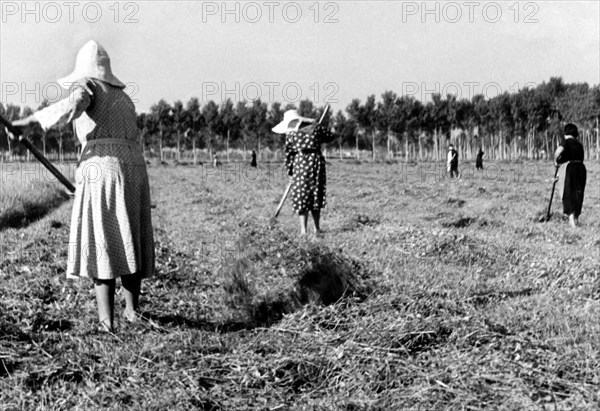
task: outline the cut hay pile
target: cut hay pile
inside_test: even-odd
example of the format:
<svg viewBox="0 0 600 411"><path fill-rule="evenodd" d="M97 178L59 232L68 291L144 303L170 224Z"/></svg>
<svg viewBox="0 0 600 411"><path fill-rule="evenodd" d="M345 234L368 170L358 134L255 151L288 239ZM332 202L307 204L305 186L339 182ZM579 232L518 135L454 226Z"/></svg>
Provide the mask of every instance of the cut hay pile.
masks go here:
<svg viewBox="0 0 600 411"><path fill-rule="evenodd" d="M243 312L249 322L255 326L268 326L281 319L283 315L295 312L307 304L328 305L335 303L346 297L363 299L369 294L368 273L357 261L317 240L295 238L288 235L276 227L265 228L242 222L240 237L235 246L238 251L230 260L224 261L219 274L226 279L225 291L229 293L229 301L232 306Z"/></svg>

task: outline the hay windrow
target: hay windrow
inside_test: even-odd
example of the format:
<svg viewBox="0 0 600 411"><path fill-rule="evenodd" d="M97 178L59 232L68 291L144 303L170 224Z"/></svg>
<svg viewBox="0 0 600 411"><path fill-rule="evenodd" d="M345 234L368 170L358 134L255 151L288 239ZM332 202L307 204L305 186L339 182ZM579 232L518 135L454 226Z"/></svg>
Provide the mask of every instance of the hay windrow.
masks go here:
<svg viewBox="0 0 600 411"><path fill-rule="evenodd" d="M0 231L9 228L18 228L25 227L33 222L38 220L46 215L53 209L68 201L70 197L64 190L58 188L55 184L45 183L32 184L30 188L26 190L3 186L0 198Z"/></svg>
<svg viewBox="0 0 600 411"><path fill-rule="evenodd" d="M228 281L225 286L232 305L246 313L252 323L262 326L268 326L281 319L283 315L291 313L310 303L328 305L333 304L347 296L364 299L371 291L368 283L369 273L355 260L319 241L299 240L291 237L277 227L263 228L257 225L245 225L235 249L245 250L232 261L225 262L221 269L221 273Z"/></svg>

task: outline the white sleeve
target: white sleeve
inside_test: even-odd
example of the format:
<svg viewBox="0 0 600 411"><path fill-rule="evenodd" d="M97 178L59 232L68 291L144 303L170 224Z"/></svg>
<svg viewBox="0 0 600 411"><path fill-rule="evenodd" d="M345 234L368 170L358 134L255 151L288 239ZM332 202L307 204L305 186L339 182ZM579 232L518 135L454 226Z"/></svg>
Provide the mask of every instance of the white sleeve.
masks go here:
<svg viewBox="0 0 600 411"><path fill-rule="evenodd" d="M61 121L69 122L77 118L87 109L91 102L92 91L87 87L80 84L75 84L72 89L68 97L35 113L34 116L45 131Z"/></svg>

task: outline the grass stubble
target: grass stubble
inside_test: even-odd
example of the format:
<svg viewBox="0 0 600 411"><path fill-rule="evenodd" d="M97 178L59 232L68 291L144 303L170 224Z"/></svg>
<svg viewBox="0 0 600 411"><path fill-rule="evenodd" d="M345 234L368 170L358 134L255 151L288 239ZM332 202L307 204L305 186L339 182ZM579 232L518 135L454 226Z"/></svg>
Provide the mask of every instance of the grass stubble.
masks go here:
<svg viewBox="0 0 600 411"><path fill-rule="evenodd" d="M404 175L399 163L332 163L329 177L329 208L323 213L324 237L297 239L297 223L287 204L276 225L268 222L287 181L265 175L249 180L233 175L208 175L195 166L151 166L158 274L143 284L142 322L128 328L121 322L115 335L96 333L95 300L89 283L65 280L70 203L63 204L28 226L0 230L0 409L346 409L595 409L600 405L598 252L600 245L599 193L589 185L580 230L572 231L557 211L549 223L534 223L549 196L551 165L530 163L527 173L518 173L519 164L499 163L489 175L464 175L460 181L434 180L433 176ZM590 166L589 181L594 181L598 167Z"/></svg>

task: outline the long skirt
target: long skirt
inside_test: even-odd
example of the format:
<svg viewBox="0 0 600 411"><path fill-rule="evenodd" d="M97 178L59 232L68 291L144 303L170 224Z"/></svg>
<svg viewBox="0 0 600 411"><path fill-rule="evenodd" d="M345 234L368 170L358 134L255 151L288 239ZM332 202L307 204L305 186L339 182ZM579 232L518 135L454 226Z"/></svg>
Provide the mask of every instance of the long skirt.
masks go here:
<svg viewBox="0 0 600 411"><path fill-rule="evenodd" d="M586 169L583 163L578 161L573 161L561 164L558 173L558 180L557 184L558 188L558 193L562 200L564 213L568 215L573 214L578 217L581 213L584 195L587 174Z"/></svg>
<svg viewBox="0 0 600 411"><path fill-rule="evenodd" d="M310 211L317 211L325 207L326 203L326 168L325 161L321 153L297 153L294 158L292 184L290 193L292 202L293 209L298 213L304 213Z"/></svg>
<svg viewBox="0 0 600 411"><path fill-rule="evenodd" d="M138 145L125 140L111 139L101 139L88 142L82 153L76 175L76 189L72 213L68 254L67 276L71 278L78 277L87 277L105 280L136 273L146 277L151 276L154 272L155 256L150 204L150 193L146 165Z"/></svg>

